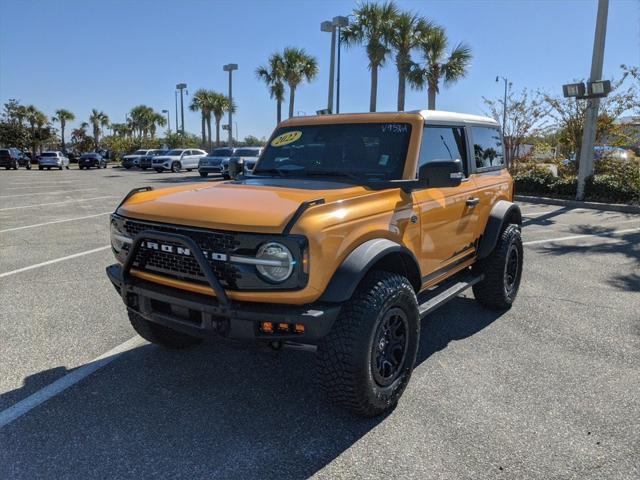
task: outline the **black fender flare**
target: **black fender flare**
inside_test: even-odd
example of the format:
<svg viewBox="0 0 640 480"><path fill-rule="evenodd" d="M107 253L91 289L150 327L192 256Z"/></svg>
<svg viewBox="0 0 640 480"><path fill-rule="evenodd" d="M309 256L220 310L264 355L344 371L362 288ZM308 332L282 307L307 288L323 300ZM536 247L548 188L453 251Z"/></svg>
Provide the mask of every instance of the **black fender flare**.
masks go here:
<svg viewBox="0 0 640 480"><path fill-rule="evenodd" d="M483 234L481 238L478 250L478 259L486 258L492 252L496 245L499 237L506 223L515 223L522 226L522 216L519 206L512 202L504 200L499 200L493 207L491 211Z"/></svg>
<svg viewBox="0 0 640 480"><path fill-rule="evenodd" d="M420 267L413 253L405 247L391 240L383 238L378 238L364 242L352 251L335 271L320 300L328 302L344 302L351 298L357 286L373 266L390 254L401 254L406 258L410 258L412 263L410 267L416 269L418 288L420 287Z"/></svg>

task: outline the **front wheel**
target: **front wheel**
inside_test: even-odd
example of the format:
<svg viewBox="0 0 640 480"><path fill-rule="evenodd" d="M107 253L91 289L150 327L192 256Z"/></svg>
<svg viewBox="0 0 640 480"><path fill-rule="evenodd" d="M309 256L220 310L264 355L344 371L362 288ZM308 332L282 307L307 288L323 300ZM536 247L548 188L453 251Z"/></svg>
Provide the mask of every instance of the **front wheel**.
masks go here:
<svg viewBox="0 0 640 480"><path fill-rule="evenodd" d="M199 172L200 176L203 177L208 177L208 172Z"/></svg>
<svg viewBox="0 0 640 480"><path fill-rule="evenodd" d="M24 167L28 170L31 170L31 166L32 165L28 164Z"/></svg>
<svg viewBox="0 0 640 480"><path fill-rule="evenodd" d="M174 173L179 173L181 170L181 164L178 162L173 162L171 166L171 171Z"/></svg>
<svg viewBox="0 0 640 480"><path fill-rule="evenodd" d="M347 408L356 414L369 417L381 414L394 408L410 380L417 354L420 332L420 320L416 296L412 286L405 277L389 272L377 271L367 275L349 301L345 303L330 332L318 345L318 364L321 384L333 403Z"/></svg>
<svg viewBox="0 0 640 480"><path fill-rule="evenodd" d="M517 295L521 279L523 264L523 249L520 228L517 224L509 224L502 233L494 249L489 256L477 262L473 268L474 273L484 274L484 279L473 286L474 296L479 303L491 309L500 310L510 309Z"/></svg>
<svg viewBox="0 0 640 480"><path fill-rule="evenodd" d="M197 337L192 336L149 321L144 318L137 313L129 310L128 315L131 323L135 331L142 337L148 341L171 349L183 349L199 345L203 340Z"/></svg>

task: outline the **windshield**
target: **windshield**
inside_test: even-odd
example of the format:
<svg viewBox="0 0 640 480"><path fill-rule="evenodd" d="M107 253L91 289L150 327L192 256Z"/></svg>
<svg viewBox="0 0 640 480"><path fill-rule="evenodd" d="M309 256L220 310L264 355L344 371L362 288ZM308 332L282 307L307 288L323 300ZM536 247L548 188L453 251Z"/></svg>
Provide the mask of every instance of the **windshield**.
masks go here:
<svg viewBox="0 0 640 480"><path fill-rule="evenodd" d="M146 154L147 151L145 150L138 150L134 152L133 155L142 155Z"/></svg>
<svg viewBox="0 0 640 480"><path fill-rule="evenodd" d="M341 176L356 177L360 179L371 178L378 180L402 179L412 126L406 123L366 123L358 124L312 125L282 128L277 130L253 172L255 175L266 174L277 174L281 176Z"/></svg>
<svg viewBox="0 0 640 480"><path fill-rule="evenodd" d="M174 149L176 150L172 150L166 153L167 156L177 156L181 155L184 150L182 149Z"/></svg>
<svg viewBox="0 0 640 480"><path fill-rule="evenodd" d="M229 157L233 155L234 152L233 149L225 148L219 148L211 151L210 155L213 156Z"/></svg>
<svg viewBox="0 0 640 480"><path fill-rule="evenodd" d="M41 157L57 157L57 153L55 152L43 152L41 155Z"/></svg>
<svg viewBox="0 0 640 480"><path fill-rule="evenodd" d="M167 151L165 150L158 150L150 152L151 155L154 156L163 155L167 153Z"/></svg>
<svg viewBox="0 0 640 480"><path fill-rule="evenodd" d="M88 154L84 154L80 157L83 158L97 158L97 154L89 153Z"/></svg>
<svg viewBox="0 0 640 480"><path fill-rule="evenodd" d="M258 157L259 153L259 150L255 149L239 149L235 151L234 156L245 157Z"/></svg>

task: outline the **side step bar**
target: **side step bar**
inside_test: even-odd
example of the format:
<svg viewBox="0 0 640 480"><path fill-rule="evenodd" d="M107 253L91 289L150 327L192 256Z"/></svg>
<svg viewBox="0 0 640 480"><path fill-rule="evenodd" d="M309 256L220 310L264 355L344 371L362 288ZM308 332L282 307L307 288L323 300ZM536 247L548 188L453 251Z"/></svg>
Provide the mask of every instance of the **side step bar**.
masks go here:
<svg viewBox="0 0 640 480"><path fill-rule="evenodd" d="M474 276L470 275L465 275L454 280L443 284L431 290L424 292L418 296L420 318L423 318L430 313L483 279L483 275Z"/></svg>

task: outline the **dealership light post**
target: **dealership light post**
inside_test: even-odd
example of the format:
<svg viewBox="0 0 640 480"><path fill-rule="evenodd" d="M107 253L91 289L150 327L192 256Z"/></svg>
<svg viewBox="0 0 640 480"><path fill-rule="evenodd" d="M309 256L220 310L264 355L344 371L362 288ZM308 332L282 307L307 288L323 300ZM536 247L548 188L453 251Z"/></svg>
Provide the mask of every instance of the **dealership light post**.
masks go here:
<svg viewBox="0 0 640 480"><path fill-rule="evenodd" d="M170 118L170 114L169 110L163 108L162 113L166 114L167 119L168 131L170 135L171 133L171 127Z"/></svg>
<svg viewBox="0 0 640 480"><path fill-rule="evenodd" d="M593 153L596 134L598 112L601 95L605 97L610 86L602 82L602 74L608 10L608 0L598 0L598 7L590 76L587 88L588 102L581 146L576 200L583 200L586 179L593 173Z"/></svg>
<svg viewBox="0 0 640 480"><path fill-rule="evenodd" d="M232 92L232 72L238 69L238 64L229 64L223 66L223 71L229 72L229 76L228 97L229 101L228 122L229 127L228 142L228 147L232 147L233 135L232 129L233 124L232 119L233 101Z"/></svg>
<svg viewBox="0 0 640 480"><path fill-rule="evenodd" d="M348 25L347 17L335 16L332 21L323 21L321 24L321 31L331 33L330 69L329 70L329 83L328 92L327 109L330 113L334 113L333 104L334 82L336 44L336 29ZM339 66L338 71L339 73Z"/></svg>
<svg viewBox="0 0 640 480"><path fill-rule="evenodd" d="M336 95L336 108L335 113L340 113L340 90L341 68L341 34L342 28L348 26L349 22L348 17L342 16L337 16L333 18L333 23L337 28L337 62Z"/></svg>
<svg viewBox="0 0 640 480"><path fill-rule="evenodd" d="M176 89L180 90L180 104L181 118L180 129L183 135L185 131L184 126L184 112L183 95L183 91L187 88L187 84L185 83L180 83L176 85Z"/></svg>

